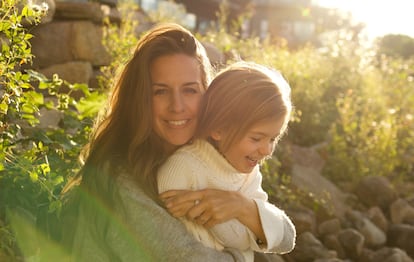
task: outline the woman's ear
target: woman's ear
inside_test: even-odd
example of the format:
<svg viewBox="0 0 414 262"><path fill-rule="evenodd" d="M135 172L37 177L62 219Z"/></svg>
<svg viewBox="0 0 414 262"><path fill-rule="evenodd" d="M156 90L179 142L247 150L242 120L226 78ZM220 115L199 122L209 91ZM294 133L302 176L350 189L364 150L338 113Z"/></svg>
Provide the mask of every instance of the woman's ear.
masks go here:
<svg viewBox="0 0 414 262"><path fill-rule="evenodd" d="M219 131L212 131L210 136L213 140L218 141L220 141L222 137L221 134L221 132Z"/></svg>

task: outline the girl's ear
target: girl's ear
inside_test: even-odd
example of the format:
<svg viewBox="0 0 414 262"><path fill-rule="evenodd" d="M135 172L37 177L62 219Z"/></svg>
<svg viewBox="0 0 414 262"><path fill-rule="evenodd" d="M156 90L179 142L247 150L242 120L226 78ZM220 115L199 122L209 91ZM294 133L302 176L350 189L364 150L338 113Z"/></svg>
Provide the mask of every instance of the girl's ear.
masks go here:
<svg viewBox="0 0 414 262"><path fill-rule="evenodd" d="M219 131L212 131L210 136L213 140L218 141L220 141L222 137L221 134L221 132Z"/></svg>

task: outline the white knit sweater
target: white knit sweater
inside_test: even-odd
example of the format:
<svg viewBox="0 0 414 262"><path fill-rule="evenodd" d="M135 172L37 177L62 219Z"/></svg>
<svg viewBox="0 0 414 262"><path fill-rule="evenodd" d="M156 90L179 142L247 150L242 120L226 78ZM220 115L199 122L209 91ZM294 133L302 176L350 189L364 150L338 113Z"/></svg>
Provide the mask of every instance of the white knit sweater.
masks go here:
<svg viewBox="0 0 414 262"><path fill-rule="evenodd" d="M261 186L262 176L258 166L249 174L239 172L209 143L204 140L197 140L190 145L185 146L176 151L158 171L158 187L160 193L173 189L186 189L195 190L208 188L232 191L238 191L250 199L254 199L257 205L262 225L266 238L267 246L258 246L254 233L236 219L233 219L208 229L184 218L181 219L191 233L206 246L221 250L225 247L237 248L242 251L247 261L253 261L253 251L285 253L291 251L295 244L295 228L286 214L281 210L268 202L268 198Z"/></svg>

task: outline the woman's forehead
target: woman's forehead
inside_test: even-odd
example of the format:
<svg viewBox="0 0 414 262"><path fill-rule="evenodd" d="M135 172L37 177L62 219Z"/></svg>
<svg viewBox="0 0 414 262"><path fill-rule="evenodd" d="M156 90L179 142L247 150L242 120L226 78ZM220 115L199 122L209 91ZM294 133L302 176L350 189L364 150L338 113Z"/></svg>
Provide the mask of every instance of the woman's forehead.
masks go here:
<svg viewBox="0 0 414 262"><path fill-rule="evenodd" d="M151 63L150 68L151 81L154 83L168 83L201 82L201 69L198 60L194 57L189 56L184 54L175 54L173 55L168 55L162 56L157 58Z"/></svg>

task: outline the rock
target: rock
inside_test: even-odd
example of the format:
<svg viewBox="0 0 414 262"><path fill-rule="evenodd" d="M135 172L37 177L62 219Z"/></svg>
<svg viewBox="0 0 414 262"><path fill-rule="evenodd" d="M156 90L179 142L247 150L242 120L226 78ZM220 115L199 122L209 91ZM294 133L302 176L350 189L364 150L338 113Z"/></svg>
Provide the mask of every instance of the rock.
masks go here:
<svg viewBox="0 0 414 262"><path fill-rule="evenodd" d="M367 218L364 218L361 222L361 223L357 228L361 234L365 237L365 242L368 247L376 247L384 245L386 242L386 234Z"/></svg>
<svg viewBox="0 0 414 262"><path fill-rule="evenodd" d="M208 42L203 42L202 44L204 47L207 53L208 58L209 58L212 65L219 66L225 64L225 57L223 53L213 44Z"/></svg>
<svg viewBox="0 0 414 262"><path fill-rule="evenodd" d="M62 22L54 21L47 24L42 24L36 27L32 31L33 37L30 41L32 45L32 52L34 56L33 63L33 67L37 68L41 68L51 66L51 65L65 63L74 60L71 49L71 22Z"/></svg>
<svg viewBox="0 0 414 262"><path fill-rule="evenodd" d="M338 218L334 218L323 222L319 224L318 229L318 230L319 235L323 235L322 236L330 234L334 234L338 233L341 229L341 223L339 219Z"/></svg>
<svg viewBox="0 0 414 262"><path fill-rule="evenodd" d="M412 221L414 221L414 207L409 204L406 200L402 199L397 200L391 204L390 210L390 214L391 220L394 224L408 223Z"/></svg>
<svg viewBox="0 0 414 262"><path fill-rule="evenodd" d="M363 235L356 230L354 229L344 229L338 234L338 238L347 255L347 257L349 257L353 259L357 259L361 254L364 246L365 240Z"/></svg>
<svg viewBox="0 0 414 262"><path fill-rule="evenodd" d="M312 262L339 262L344 261L338 258L323 258L321 259L317 259Z"/></svg>
<svg viewBox="0 0 414 262"><path fill-rule="evenodd" d="M378 262L372 259L374 259L374 253L376 253L372 250L367 248L363 248L363 249L358 260L358 262Z"/></svg>
<svg viewBox="0 0 414 262"><path fill-rule="evenodd" d="M286 211L289 216L294 224L296 229L297 234L300 234L308 231L314 233L315 233L316 225L316 220L315 215L313 211L307 208L303 207L299 207L294 209L291 208L287 210Z"/></svg>
<svg viewBox="0 0 414 262"><path fill-rule="evenodd" d="M383 212L379 207L376 206L371 208L367 211L367 217L379 228L384 232L387 232L388 230L388 221Z"/></svg>
<svg viewBox="0 0 414 262"><path fill-rule="evenodd" d="M390 226L387 236L388 238L388 245L392 246L393 247L397 247L405 251L410 257L414 257L414 226L410 225L402 224L394 224Z"/></svg>
<svg viewBox="0 0 414 262"><path fill-rule="evenodd" d="M66 62L68 63L54 65L40 70L46 77L51 78L55 73L59 75L59 77L71 83L88 83L93 74L92 65L88 62L74 61L72 62Z"/></svg>
<svg viewBox="0 0 414 262"><path fill-rule="evenodd" d="M339 240L337 235L331 234L329 235L325 235L323 238L323 243L328 249L336 251L338 257L341 258L346 258L346 255L344 250Z"/></svg>
<svg viewBox="0 0 414 262"><path fill-rule="evenodd" d="M57 110L49 110L45 108L41 108L39 111L40 116L39 117L40 122L37 128L46 130L49 129L57 129L59 123L63 117L63 113Z"/></svg>
<svg viewBox="0 0 414 262"><path fill-rule="evenodd" d="M396 248L384 247L374 253L372 260L372 262L376 261L389 262L413 262L413 259L412 259L408 256L406 252L398 248Z"/></svg>
<svg viewBox="0 0 414 262"><path fill-rule="evenodd" d="M321 172L323 167L324 167L325 162L324 160L314 148L307 148L294 145L291 145L291 153L292 161L296 164L301 166L308 167L314 169L317 173Z"/></svg>
<svg viewBox="0 0 414 262"><path fill-rule="evenodd" d="M75 60L88 61L94 66L108 65L111 58L102 44L102 30L99 26L87 21L76 21L70 22L67 21L63 22L53 22L36 27L33 31L34 36L31 40L32 47L32 51L35 57L32 64L36 68L42 68L51 66L57 64L61 64Z"/></svg>
<svg viewBox="0 0 414 262"><path fill-rule="evenodd" d="M87 21L81 21L72 24L71 40L72 52L75 60L88 61L94 66L101 66L110 64L111 58L109 54L104 47L102 43L102 28L99 26Z"/></svg>
<svg viewBox="0 0 414 262"><path fill-rule="evenodd" d="M75 19L80 20L88 20L93 21L100 24L103 20L103 13L101 9L101 5L96 2L85 2L63 1L57 1L56 4L55 18L64 20L68 19L75 20Z"/></svg>
<svg viewBox="0 0 414 262"><path fill-rule="evenodd" d="M346 213L346 216L352 224L354 228L358 230L365 238L365 244L369 247L377 247L383 245L386 241L386 234L367 218L360 212L353 210L351 210Z"/></svg>
<svg viewBox="0 0 414 262"><path fill-rule="evenodd" d="M337 217L343 217L344 214L347 208L346 204L346 194L344 193L330 181L320 174L322 168L324 164L324 160L319 155L315 149L311 148L304 148L292 145L291 148L291 156L293 165L292 168L292 184L300 189L311 193L317 197L326 200L326 206L321 208L329 209L327 210L333 213Z"/></svg>
<svg viewBox="0 0 414 262"><path fill-rule="evenodd" d="M397 194L391 183L385 177L379 176L369 176L362 179L356 188L355 193L358 196L359 200L369 207L378 206L384 210L388 208L391 203L397 199Z"/></svg>
<svg viewBox="0 0 414 262"><path fill-rule="evenodd" d="M254 255L254 261L257 262L284 262L284 259L278 255L276 254L271 253L267 253L255 252Z"/></svg>
<svg viewBox="0 0 414 262"><path fill-rule="evenodd" d="M330 259L337 258L337 255L335 251L329 250L310 232L306 232L299 235L296 242L296 248L288 256L293 258L295 262L302 262L313 261L316 259L324 259L322 258Z"/></svg>

